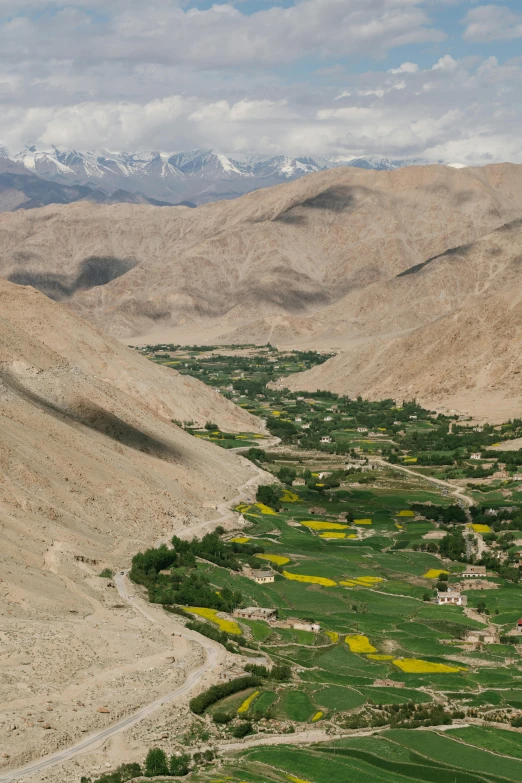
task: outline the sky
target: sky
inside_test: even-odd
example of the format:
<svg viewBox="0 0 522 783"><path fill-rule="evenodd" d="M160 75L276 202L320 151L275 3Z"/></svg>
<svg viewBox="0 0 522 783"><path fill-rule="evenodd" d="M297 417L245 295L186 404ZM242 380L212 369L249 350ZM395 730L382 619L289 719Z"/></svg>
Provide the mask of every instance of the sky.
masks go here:
<svg viewBox="0 0 522 783"><path fill-rule="evenodd" d="M2 122L0 137L12 153L31 143L40 148L108 149L112 151L213 149L233 156L289 154L348 158L369 155L478 165L503 160L522 163L522 0L487 2L479 0L232 0L225 2L193 0L0 0L0 98Z"/></svg>

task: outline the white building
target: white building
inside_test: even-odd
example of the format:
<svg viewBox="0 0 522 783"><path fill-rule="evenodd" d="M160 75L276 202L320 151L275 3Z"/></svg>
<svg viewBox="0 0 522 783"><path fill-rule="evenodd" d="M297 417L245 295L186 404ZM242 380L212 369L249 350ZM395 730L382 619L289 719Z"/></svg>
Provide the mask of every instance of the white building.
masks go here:
<svg viewBox="0 0 522 783"><path fill-rule="evenodd" d="M324 416L324 421L327 422L332 421L332 417L330 416L326 416L325 418Z"/></svg>
<svg viewBox="0 0 522 783"><path fill-rule="evenodd" d="M274 583L275 577L273 571L269 569L253 569L249 567L244 566L242 570L243 575L258 584Z"/></svg>
<svg viewBox="0 0 522 783"><path fill-rule="evenodd" d="M366 433L368 432L368 428L364 427L358 427L357 430L357 432L362 433Z"/></svg>
<svg viewBox="0 0 522 783"><path fill-rule="evenodd" d="M461 594L461 592L453 589L449 588L447 592L439 592L438 590L437 601L438 605L442 605L467 606L467 596Z"/></svg>
<svg viewBox="0 0 522 783"><path fill-rule="evenodd" d="M482 576L486 576L486 567L484 566L470 565L466 565L464 570L461 575L461 577L466 578L474 578Z"/></svg>
<svg viewBox="0 0 522 783"><path fill-rule="evenodd" d="M324 444L328 444L332 443L332 438L329 436L323 436L321 439L321 443Z"/></svg>
<svg viewBox="0 0 522 783"><path fill-rule="evenodd" d="M470 455L470 459L473 460L480 460L481 458L481 453L479 452L475 452Z"/></svg>

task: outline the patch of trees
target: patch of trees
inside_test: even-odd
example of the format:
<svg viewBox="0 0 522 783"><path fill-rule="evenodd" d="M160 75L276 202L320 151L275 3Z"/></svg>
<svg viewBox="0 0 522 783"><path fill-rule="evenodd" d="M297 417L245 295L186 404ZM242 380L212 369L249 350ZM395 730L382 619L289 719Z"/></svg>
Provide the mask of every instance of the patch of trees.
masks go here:
<svg viewBox="0 0 522 783"><path fill-rule="evenodd" d="M462 533L459 529L455 529L448 532L448 534L439 542L439 552L442 557L446 557L452 560L458 561L464 558L466 551L466 545L464 537Z"/></svg>
<svg viewBox="0 0 522 783"><path fill-rule="evenodd" d="M292 486L293 481L297 478L297 473L295 469L289 466L284 466L283 464L276 474L277 478L283 483L289 486Z"/></svg>
<svg viewBox="0 0 522 783"><path fill-rule="evenodd" d="M275 437L279 437L283 443L291 443L293 439L298 433L299 431L291 421L284 421L277 417L270 416L267 420L267 427L270 433Z"/></svg>
<svg viewBox="0 0 522 783"><path fill-rule="evenodd" d="M512 470L516 470L517 466L522 465L522 449L515 451L498 451L496 450L486 451L481 455L485 459L493 459L499 462L505 463L508 465L513 466Z"/></svg>
<svg viewBox="0 0 522 783"><path fill-rule="evenodd" d="M235 542L223 542L217 531L206 535L200 540L185 541L175 536L172 539L172 549L164 545L157 548L152 548L134 556L130 573L130 578L137 583L147 585L151 578L155 579L159 572L169 568L193 568L196 564L196 556L231 570L241 570L241 564L237 556L248 560L256 554L264 551L263 547L256 544L239 544Z"/></svg>
<svg viewBox="0 0 522 783"><path fill-rule="evenodd" d="M273 680L277 682L288 682L291 678L291 666L283 664L274 666L270 669L262 665L252 664L248 664L243 668L253 675L265 679Z"/></svg>
<svg viewBox="0 0 522 783"><path fill-rule="evenodd" d="M411 508L419 515L431 520L440 522L444 524L465 524L467 521L467 517L463 508L455 504L446 507L428 504L418 503L412 503Z"/></svg>
<svg viewBox="0 0 522 783"><path fill-rule="evenodd" d="M260 448L254 447L250 447L247 452L245 456L250 460L255 463L266 462L271 461L269 455L267 455L266 451Z"/></svg>
<svg viewBox="0 0 522 783"><path fill-rule="evenodd" d="M252 687L257 687L262 684L262 678L253 676L245 676L233 680L229 682L213 686L199 695L191 699L189 704L191 711L198 715L202 714L209 707L213 704L233 694Z"/></svg>
<svg viewBox="0 0 522 783"><path fill-rule="evenodd" d="M281 507L280 497L281 489L278 485L274 484L275 485L259 485L256 492L256 501L260 502L276 511L279 511Z"/></svg>
<svg viewBox="0 0 522 783"><path fill-rule="evenodd" d="M81 777L81 783L124 783L142 775L142 770L141 765L137 763L132 763L130 764L123 764L112 772L105 773L94 780L84 776Z"/></svg>
<svg viewBox="0 0 522 783"><path fill-rule="evenodd" d="M455 457L454 454L450 454L446 455L434 453L420 453L417 457L417 465L428 466L438 466L453 465L455 461Z"/></svg>

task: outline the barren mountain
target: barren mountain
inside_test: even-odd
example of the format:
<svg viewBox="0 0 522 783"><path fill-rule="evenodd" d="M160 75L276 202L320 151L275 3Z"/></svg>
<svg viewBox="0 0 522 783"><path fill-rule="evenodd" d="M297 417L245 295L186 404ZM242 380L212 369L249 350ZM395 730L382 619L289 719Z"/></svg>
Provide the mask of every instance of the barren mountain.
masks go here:
<svg viewBox="0 0 522 783"><path fill-rule="evenodd" d="M520 414L522 401L520 348L522 343L520 273L522 258L522 220L517 220L470 244L441 255L379 287L369 289L366 309L348 298L342 303L351 317L336 321L345 334L353 333L354 324L365 337L345 341L345 349L326 363L283 383L294 389L325 389L352 395L362 394L377 398L416 399L428 405L464 411L499 422Z"/></svg>
<svg viewBox="0 0 522 783"><path fill-rule="evenodd" d="M0 589L1 686L0 729L4 759L15 765L37 751L39 755L105 723L106 717L97 709L106 706L114 716L136 708L183 677L183 665L169 671L165 655L181 656L187 666L198 660L198 652L181 640L165 641L126 610L117 609L118 596L109 579L98 577L102 569L124 567L137 550L212 515L202 504L236 496L238 486L256 475L250 462L196 439L172 423L171 419L217 420L224 427L257 429L257 421L197 381L149 363L132 350L104 337L97 329L33 289L0 281ZM42 720L51 727L42 733Z"/></svg>
<svg viewBox="0 0 522 783"><path fill-rule="evenodd" d="M80 203L0 216L0 273L14 282L32 284L120 338L137 343L165 341L198 342L267 341L356 351L376 337L386 346L390 340L413 339L416 332L477 303L498 293L512 297L510 278L518 250L518 220L522 219L522 165L500 164L482 168L456 169L440 166L411 167L384 172L342 168L319 172L289 183L248 194L240 199L209 204L196 208L158 208L125 204L108 206ZM328 383L328 364L309 376L311 384L320 372L323 386ZM331 376L349 388L346 378L336 371ZM370 375L361 390L375 388ZM331 363L335 367L349 357L349 353ZM393 389L407 388L398 380Z"/></svg>
<svg viewBox="0 0 522 783"><path fill-rule="evenodd" d="M414 167L387 172L341 169L320 172L284 185L249 194L235 201L209 204L195 210L128 205L99 206L83 203L0 216L0 273L15 282L32 284L54 297L64 299L85 316L121 337L142 336L187 325L229 333L260 318L288 315L306 317L376 283L385 281L454 247L467 243L522 215L522 167L508 165L458 170L440 166Z"/></svg>

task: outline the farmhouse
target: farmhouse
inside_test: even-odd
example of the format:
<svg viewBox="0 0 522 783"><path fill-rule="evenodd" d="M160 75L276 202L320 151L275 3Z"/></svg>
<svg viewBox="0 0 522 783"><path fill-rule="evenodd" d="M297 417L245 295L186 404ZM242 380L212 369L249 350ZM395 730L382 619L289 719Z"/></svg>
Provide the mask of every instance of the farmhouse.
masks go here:
<svg viewBox="0 0 522 783"><path fill-rule="evenodd" d="M368 432L368 428L364 427L358 427L357 430L358 433L366 433Z"/></svg>
<svg viewBox="0 0 522 783"><path fill-rule="evenodd" d="M238 608L233 611L233 616L244 619L259 620L263 620L269 622L277 619L277 610L275 609L259 607L249 607L245 608Z"/></svg>
<svg viewBox="0 0 522 783"><path fill-rule="evenodd" d="M302 429L305 430L310 429L310 424L308 423L306 423L302 425Z"/></svg>
<svg viewBox="0 0 522 783"><path fill-rule="evenodd" d="M460 589L456 589L453 587L449 587L447 592L437 591L437 604L440 605L467 606L467 596L461 595Z"/></svg>
<svg viewBox="0 0 522 783"><path fill-rule="evenodd" d="M390 679L376 679L373 683L373 687L384 687L401 688L405 688L405 682L394 681Z"/></svg>
<svg viewBox="0 0 522 783"><path fill-rule="evenodd" d="M519 619L517 623L517 629L516 627L517 632L522 634L522 619Z"/></svg>
<svg viewBox="0 0 522 783"><path fill-rule="evenodd" d="M480 460L482 455L481 454L480 452L474 452L476 453L471 453L470 458L470 459L475 460Z"/></svg>
<svg viewBox="0 0 522 783"><path fill-rule="evenodd" d="M467 578L476 578L482 576L486 576L486 566L466 565L464 572L462 573L462 577Z"/></svg>
<svg viewBox="0 0 522 783"><path fill-rule="evenodd" d="M269 569L253 569L247 566L243 566L242 572L244 576L259 584L273 583L275 581L275 577L273 571Z"/></svg>
<svg viewBox="0 0 522 783"><path fill-rule="evenodd" d="M300 417L296 417L295 420L295 422L302 422L302 418Z"/></svg>
<svg viewBox="0 0 522 783"><path fill-rule="evenodd" d="M305 486L306 484L306 480L303 478L297 478L292 482L292 486Z"/></svg>
<svg viewBox="0 0 522 783"><path fill-rule="evenodd" d="M332 438L329 436L322 436L321 441L322 444L327 444L332 443Z"/></svg>
<svg viewBox="0 0 522 783"><path fill-rule="evenodd" d="M500 586L496 583L481 579L476 578L474 579L462 580L460 583L460 587L462 591L473 590L479 590L494 589Z"/></svg>
<svg viewBox="0 0 522 783"><path fill-rule="evenodd" d="M498 642L498 638L494 632L489 630L481 630L474 629L467 632L464 641L467 643L478 643L493 644Z"/></svg>
<svg viewBox="0 0 522 783"><path fill-rule="evenodd" d="M326 416L328 417L324 417L324 421L327 422L332 421L332 417L330 416Z"/></svg>

